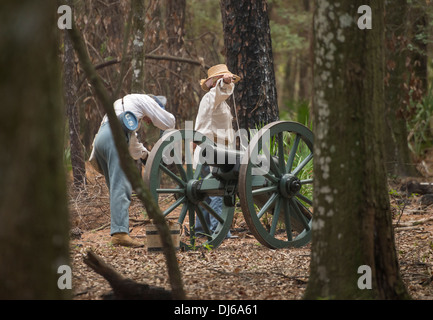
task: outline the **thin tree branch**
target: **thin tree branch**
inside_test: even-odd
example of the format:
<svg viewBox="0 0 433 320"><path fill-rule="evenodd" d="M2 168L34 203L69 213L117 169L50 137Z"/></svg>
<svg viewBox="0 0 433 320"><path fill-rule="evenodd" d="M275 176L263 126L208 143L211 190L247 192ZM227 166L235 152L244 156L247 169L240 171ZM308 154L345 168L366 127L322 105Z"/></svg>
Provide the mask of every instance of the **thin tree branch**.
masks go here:
<svg viewBox="0 0 433 320"><path fill-rule="evenodd" d="M144 59L155 60L162 60L173 61L182 63L186 63L202 67L206 69L206 70L210 68L211 67L199 61L191 59L173 56L165 55L146 54ZM116 58L106 61L103 62L94 66L95 70L99 70L104 68L110 66L121 63L125 63L126 65L126 62L131 60L131 56L125 56L125 58L123 59ZM78 89L80 88L85 78L81 78L79 82Z"/></svg>

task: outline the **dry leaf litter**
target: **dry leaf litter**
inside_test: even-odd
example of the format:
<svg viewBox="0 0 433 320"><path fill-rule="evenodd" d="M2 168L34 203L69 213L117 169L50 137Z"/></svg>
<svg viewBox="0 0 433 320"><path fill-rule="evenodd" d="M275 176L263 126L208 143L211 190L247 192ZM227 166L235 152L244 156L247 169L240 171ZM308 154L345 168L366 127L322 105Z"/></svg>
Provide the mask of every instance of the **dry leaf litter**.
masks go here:
<svg viewBox="0 0 433 320"><path fill-rule="evenodd" d="M178 251L177 256L183 279L184 288L189 299L220 300L301 300L306 288L309 274L310 245L299 248L290 248L272 251L261 244L249 233L239 208L235 212L232 234L239 237L235 239L227 239L216 250ZM85 191L70 191L71 238L70 245L71 262L73 273L73 298L77 300L98 300L112 289L106 280L84 264L83 257L89 248L121 274L136 281L170 289L164 254L147 252L146 245L142 248L128 248L111 246L109 232L109 199L103 177L94 174L90 177ZM433 299L433 220L433 205L420 205L420 196L412 195L408 197L393 191L390 194L395 227L395 238L402 277L413 299L421 300ZM130 213L131 236L146 243L143 205L133 196ZM421 224L413 226L412 221L421 221ZM398 186L393 185L389 190L397 190ZM89 167L88 172L93 170Z"/></svg>

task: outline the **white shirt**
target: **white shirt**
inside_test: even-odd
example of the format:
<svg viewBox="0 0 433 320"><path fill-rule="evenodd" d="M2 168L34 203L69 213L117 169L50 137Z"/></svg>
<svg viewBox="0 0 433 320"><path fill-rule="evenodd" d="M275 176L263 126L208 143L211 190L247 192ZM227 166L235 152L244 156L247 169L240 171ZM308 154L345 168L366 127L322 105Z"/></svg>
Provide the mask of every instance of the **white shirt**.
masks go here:
<svg viewBox="0 0 433 320"><path fill-rule="evenodd" d="M195 125L195 130L205 135L212 141L223 143L227 141L229 146L233 144L234 138L232 123L232 119L233 119L230 108L226 101L232 94L235 86L234 83L226 84L223 79L219 79L215 87L210 89L209 92L204 95L200 103Z"/></svg>
<svg viewBox="0 0 433 320"><path fill-rule="evenodd" d="M136 116L139 123L145 116L149 117L155 126L162 130L174 129L175 125L175 118L172 114L161 108L157 102L151 97L145 94L131 94L124 96L122 106L122 99L119 99L114 102L114 109L117 116L125 111L131 111ZM129 153L134 160L138 160L147 154L148 150L138 140L136 131L131 134L129 142ZM104 123L108 121L108 117L106 114L101 122ZM93 150L89 160L92 160Z"/></svg>
<svg viewBox="0 0 433 320"><path fill-rule="evenodd" d="M202 98L199 107L194 130L199 132L208 137L212 141L214 141L218 147L225 148L234 149L234 134L232 124L233 117L229 106L226 101L232 94L235 86L234 83L226 84L223 79L219 79L215 87L211 88ZM194 154L193 167L195 169L200 161L201 148L199 145L195 150Z"/></svg>

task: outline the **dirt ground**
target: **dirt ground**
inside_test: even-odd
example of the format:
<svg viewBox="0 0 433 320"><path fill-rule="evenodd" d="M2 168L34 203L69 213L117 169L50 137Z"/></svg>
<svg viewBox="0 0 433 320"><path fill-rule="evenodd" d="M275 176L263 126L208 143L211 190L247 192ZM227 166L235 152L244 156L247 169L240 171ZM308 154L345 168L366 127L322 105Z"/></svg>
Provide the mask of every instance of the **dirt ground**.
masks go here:
<svg viewBox="0 0 433 320"><path fill-rule="evenodd" d="M232 233L239 238L226 240L217 249L209 251L178 251L177 256L183 278L184 288L189 299L207 300L301 300L309 278L310 245L300 248L290 248L278 250L271 250L260 244L247 229L241 211L236 209ZM149 253L146 247L134 249L110 246L109 225L110 220L109 207L109 199L103 176L97 175L88 165L88 186L84 192L70 191L69 205L71 214L71 235L70 250L73 273L73 298L77 300L98 300L111 291L111 287L106 280L83 263L83 257L90 248L121 274L136 281L170 289L163 253ZM402 181L394 181L389 185L395 232L395 238L402 277L413 299L418 300L433 300L433 204L424 205L420 194L408 195L401 190ZM131 236L146 243L144 219L144 210L138 199L134 198L130 210L130 220ZM428 164L426 176L422 181L433 182L429 169L433 172L433 164Z"/></svg>

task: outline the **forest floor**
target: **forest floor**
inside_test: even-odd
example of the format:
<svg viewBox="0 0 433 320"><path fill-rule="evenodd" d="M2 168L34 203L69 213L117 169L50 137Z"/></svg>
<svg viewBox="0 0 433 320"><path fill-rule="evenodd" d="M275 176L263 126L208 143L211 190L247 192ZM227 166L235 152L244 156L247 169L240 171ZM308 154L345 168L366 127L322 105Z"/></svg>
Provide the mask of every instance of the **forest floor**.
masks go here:
<svg viewBox="0 0 433 320"><path fill-rule="evenodd" d="M302 299L309 277L310 245L299 248L271 250L260 244L247 229L241 211L237 208L231 233L239 238L225 240L218 249L199 251L177 251L177 257L183 279L184 288L189 299L204 300L297 300ZM73 298L77 300L98 300L111 291L111 287L105 279L96 273L84 263L83 258L90 249L122 275L138 282L170 289L164 255L160 253L148 252L146 246L139 248L116 247L109 244L110 238L109 232L110 226L109 199L103 176L97 175L89 164L88 169L88 185L85 191L69 191L69 204L71 220L71 233L70 250L73 278ZM408 181L395 180L390 182L389 189L395 228L395 241L399 260L401 275L412 298L416 300L433 300L433 204L425 203L426 196L418 193L410 194L403 190ZM143 207L139 200L134 197L130 209L130 220L131 236L146 243L145 226L143 222ZM426 175L417 181L433 183L433 156L431 161L424 161L421 170Z"/></svg>

